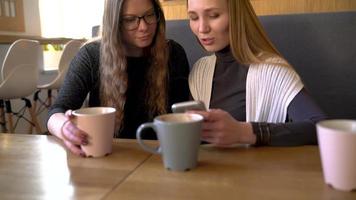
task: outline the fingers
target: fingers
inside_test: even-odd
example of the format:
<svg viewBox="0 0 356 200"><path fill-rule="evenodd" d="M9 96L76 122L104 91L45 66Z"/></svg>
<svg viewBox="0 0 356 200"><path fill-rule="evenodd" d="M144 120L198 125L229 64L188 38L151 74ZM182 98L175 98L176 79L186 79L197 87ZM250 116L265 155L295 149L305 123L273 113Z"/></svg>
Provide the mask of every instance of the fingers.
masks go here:
<svg viewBox="0 0 356 200"><path fill-rule="evenodd" d="M70 121L68 121L70 120L66 121L62 128L62 134L65 140L66 140L76 145L87 145L88 143L88 135L83 131L78 128L77 127L77 126Z"/></svg>
<svg viewBox="0 0 356 200"><path fill-rule="evenodd" d="M221 136L220 132L212 130L203 130L201 134L201 138L202 140L211 142L213 139L214 141L219 139L217 138L220 138L220 134Z"/></svg>
<svg viewBox="0 0 356 200"><path fill-rule="evenodd" d="M83 150L82 150L80 146L76 145L75 145L72 143L68 141L64 140L64 143L67 148L74 154L79 156L86 157L86 155Z"/></svg>
<svg viewBox="0 0 356 200"><path fill-rule="evenodd" d="M202 138L201 139L206 142L217 145L221 145L221 141L219 137L217 137L213 134L208 134L204 133L206 134L202 134Z"/></svg>
<svg viewBox="0 0 356 200"><path fill-rule="evenodd" d="M65 112L65 116L70 119L71 118L73 117L72 112L72 110L68 110Z"/></svg>
<svg viewBox="0 0 356 200"><path fill-rule="evenodd" d="M62 128L63 141L66 147L74 154L79 156L86 157L85 153L84 152L81 148L81 145L87 145L88 143L87 134L81 130L76 127L70 120L69 120L65 122Z"/></svg>
<svg viewBox="0 0 356 200"><path fill-rule="evenodd" d="M224 137L220 136L223 134L221 133L216 133L210 132L212 133L203 133L202 136L201 140L215 145L221 147L230 147L232 143L232 142L228 140L225 140Z"/></svg>
<svg viewBox="0 0 356 200"><path fill-rule="evenodd" d="M210 111L188 111L188 113L192 113L202 115L204 119L204 121L209 121L209 122L213 121L213 119L217 118L213 115L215 115L215 113L213 113Z"/></svg>
<svg viewBox="0 0 356 200"><path fill-rule="evenodd" d="M190 111L190 113L194 113L202 115L204 118L204 122L202 126L202 134L201 136L202 140L219 146L224 146L229 145L235 142L235 136L238 132L234 127L235 121L228 112L224 111L220 109L211 109L208 111Z"/></svg>
<svg viewBox="0 0 356 200"><path fill-rule="evenodd" d="M198 114L203 116L204 120L207 120L209 117L209 112L207 111L203 111L191 110L186 112L189 113Z"/></svg>
<svg viewBox="0 0 356 200"><path fill-rule="evenodd" d="M193 113L202 115L203 116L205 121L214 122L214 121L218 121L228 116L228 114L227 112L220 109L211 109L208 111L189 111L189 113Z"/></svg>
<svg viewBox="0 0 356 200"><path fill-rule="evenodd" d="M76 117L72 115L72 110L67 110L64 114L65 118L63 123L63 117L62 120L62 124L60 128L60 133L58 137L59 137L63 140L64 146L74 154L80 156L84 157L86 156L84 152L81 148L82 145L87 145L88 143L88 137L87 133L86 133L80 129L73 123L73 118Z"/></svg>

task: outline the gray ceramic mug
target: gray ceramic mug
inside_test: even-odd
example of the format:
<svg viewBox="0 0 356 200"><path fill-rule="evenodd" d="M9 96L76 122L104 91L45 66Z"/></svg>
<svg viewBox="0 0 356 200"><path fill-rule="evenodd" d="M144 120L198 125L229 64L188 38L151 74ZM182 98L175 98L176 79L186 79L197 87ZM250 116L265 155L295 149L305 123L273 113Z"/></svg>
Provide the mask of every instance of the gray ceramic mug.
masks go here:
<svg viewBox="0 0 356 200"><path fill-rule="evenodd" d="M136 133L137 139L142 148L147 151L156 154L160 154L162 155L165 168L175 171L186 171L195 168L197 164L203 118L201 115L189 113L173 113L169 114L161 115L155 118L153 123L144 123L138 128ZM159 148L155 149L146 145L142 139L141 135L143 130L151 127L156 132L160 144Z"/></svg>

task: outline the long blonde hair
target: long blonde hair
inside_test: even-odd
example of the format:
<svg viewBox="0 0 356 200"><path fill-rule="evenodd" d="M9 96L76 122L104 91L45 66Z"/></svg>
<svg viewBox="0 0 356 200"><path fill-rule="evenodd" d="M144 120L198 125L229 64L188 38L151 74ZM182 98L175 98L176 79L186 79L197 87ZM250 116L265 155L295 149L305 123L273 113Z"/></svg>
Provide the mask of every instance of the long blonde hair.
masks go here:
<svg viewBox="0 0 356 200"><path fill-rule="evenodd" d="M235 58L241 63L246 64L261 63L266 61L266 58L277 57L284 58L275 47L272 43L268 37L257 16L249 0L227 0L228 4L229 12L230 48Z"/></svg>
<svg viewBox="0 0 356 200"><path fill-rule="evenodd" d="M124 0L106 0L103 19L101 46L100 61L100 100L102 105L115 107L117 111L116 114L116 130L122 129L124 114L124 108L126 100L126 93L128 86L127 64L121 30L120 23L120 16L122 12L122 7ZM151 45L143 50L150 61L150 66L146 76L146 97L145 101L149 114L151 118L155 114L161 114L166 112L167 102L167 94L168 68L167 70L168 61L167 44L165 36L165 18L160 5L159 0L151 0L156 13L160 18L159 23L158 21L155 37Z"/></svg>

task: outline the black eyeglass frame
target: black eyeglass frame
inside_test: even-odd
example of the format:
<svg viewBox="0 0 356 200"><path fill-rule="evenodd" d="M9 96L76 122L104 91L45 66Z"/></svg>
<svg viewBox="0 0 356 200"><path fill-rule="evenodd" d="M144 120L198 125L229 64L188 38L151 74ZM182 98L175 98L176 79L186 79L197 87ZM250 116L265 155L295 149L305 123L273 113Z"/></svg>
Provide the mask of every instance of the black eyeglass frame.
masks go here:
<svg viewBox="0 0 356 200"><path fill-rule="evenodd" d="M124 24L124 19L122 19L121 18L120 23L124 29L130 31L132 30L136 30L139 26L142 18L142 21L143 19L145 23L149 25L156 24L160 21L160 13L154 9L154 13L151 13L140 16L133 16L133 15L130 17L135 17L136 24L135 28L127 28ZM148 16L152 14L154 14L156 18L155 22L148 22L146 18Z"/></svg>

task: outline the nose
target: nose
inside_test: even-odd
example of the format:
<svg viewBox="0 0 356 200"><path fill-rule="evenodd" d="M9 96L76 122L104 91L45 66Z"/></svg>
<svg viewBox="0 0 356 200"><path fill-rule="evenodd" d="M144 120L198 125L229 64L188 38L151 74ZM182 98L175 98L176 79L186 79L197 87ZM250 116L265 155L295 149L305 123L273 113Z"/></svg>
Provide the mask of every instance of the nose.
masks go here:
<svg viewBox="0 0 356 200"><path fill-rule="evenodd" d="M144 19L142 18L140 18L139 21L138 30L147 30L148 26L148 25Z"/></svg>
<svg viewBox="0 0 356 200"><path fill-rule="evenodd" d="M206 33L210 31L210 27L208 21L202 18L199 22L198 32L199 31L201 33Z"/></svg>

